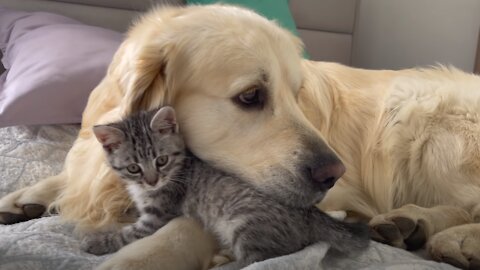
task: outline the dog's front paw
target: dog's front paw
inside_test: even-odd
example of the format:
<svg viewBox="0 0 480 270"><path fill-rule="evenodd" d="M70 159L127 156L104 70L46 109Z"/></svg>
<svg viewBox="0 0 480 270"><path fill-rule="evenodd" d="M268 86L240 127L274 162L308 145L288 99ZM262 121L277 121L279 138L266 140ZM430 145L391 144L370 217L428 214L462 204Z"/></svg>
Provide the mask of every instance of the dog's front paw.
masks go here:
<svg viewBox="0 0 480 270"><path fill-rule="evenodd" d="M411 250L415 250L423 246L431 233L431 225L425 220L416 216L414 212L403 212L395 210L386 214L375 216L370 222L371 236L373 240L401 248Z"/></svg>
<svg viewBox="0 0 480 270"><path fill-rule="evenodd" d="M462 209L457 207L443 205L430 208L425 208L410 204L381 215L376 216L370 220L369 224L371 229L371 235L374 240L394 246L410 250L415 250L423 247L430 237L437 232L444 230L450 227L473 222L469 213Z"/></svg>
<svg viewBox="0 0 480 270"><path fill-rule="evenodd" d="M427 249L433 259L437 261L448 263L463 269L480 269L480 224L466 224L459 226L453 227L435 234L428 243Z"/></svg>
<svg viewBox="0 0 480 270"><path fill-rule="evenodd" d="M38 201L35 197L31 197L31 192L27 192L29 188L25 188L11 193L1 198L0 199L0 224L12 224L26 221L32 219L38 218L42 216L46 210L47 207L43 204L37 203Z"/></svg>
<svg viewBox="0 0 480 270"><path fill-rule="evenodd" d="M82 250L95 255L102 255L114 252L116 251L116 248L108 244L112 242L110 241L109 240L109 234L93 234L95 235L90 235L83 238L80 245Z"/></svg>

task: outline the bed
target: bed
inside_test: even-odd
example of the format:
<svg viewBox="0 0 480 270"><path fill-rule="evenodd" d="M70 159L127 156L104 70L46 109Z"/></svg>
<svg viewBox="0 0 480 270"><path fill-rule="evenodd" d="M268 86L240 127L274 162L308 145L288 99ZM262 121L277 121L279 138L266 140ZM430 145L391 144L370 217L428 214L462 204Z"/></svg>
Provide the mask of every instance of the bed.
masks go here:
<svg viewBox="0 0 480 270"><path fill-rule="evenodd" d="M79 242L75 237L72 224L64 224L58 216L46 216L39 219L13 225L0 225L0 269L5 270L72 270L76 269L81 270L93 269L97 265L106 260L108 256L96 256L80 251ZM36 182L42 178L56 173L61 170L63 161L79 130L78 125L48 125L44 126L22 126L0 128L0 197L8 192ZM455 269L448 265L422 259L422 254L415 254L378 243L372 242L370 248L362 254L348 258L327 254L328 246L322 243L311 246L299 252L290 255L269 260L251 265L245 270L304 269L444 269ZM222 267L223 270L237 269L234 264Z"/></svg>
<svg viewBox="0 0 480 270"><path fill-rule="evenodd" d="M108 258L108 256L94 256L81 251L73 229L73 225L64 223L59 217L53 215L13 225L0 225L0 269L52 269L92 269ZM57 173L61 170L63 161L79 130L79 126L75 124L57 124L48 125L30 125L12 126L0 128L0 196L33 183L43 178ZM415 254L378 243L372 242L370 248L361 254L347 258L328 253L328 245L321 243L311 246L297 253L253 264L246 268L251 270L270 269L455 269L448 265L425 260L423 254ZM122 32L127 28L133 18L151 5L151 1L107 0L98 1L92 0L66 0L56 1L34 0L0 0L0 6L28 11L47 11L62 14L84 23L103 27ZM332 47L343 49L337 45L339 36L349 35L348 32L330 33L319 28L308 31L311 43L307 43L307 49L315 46L315 42L322 40L322 48ZM349 53L348 49L332 53L330 57L315 53L315 49L310 49L310 54L316 59L346 61L347 57L343 53ZM345 10L349 11L356 1L341 1ZM222 269L236 269L235 264L222 266ZM308 1L291 1L299 5L308 5ZM177 4L182 4L178 1L162 1ZM296 7L297 17L302 8ZM310 38L314 36L323 38ZM23 81L29 80L22 77ZM324 3L330 1L318 1Z"/></svg>

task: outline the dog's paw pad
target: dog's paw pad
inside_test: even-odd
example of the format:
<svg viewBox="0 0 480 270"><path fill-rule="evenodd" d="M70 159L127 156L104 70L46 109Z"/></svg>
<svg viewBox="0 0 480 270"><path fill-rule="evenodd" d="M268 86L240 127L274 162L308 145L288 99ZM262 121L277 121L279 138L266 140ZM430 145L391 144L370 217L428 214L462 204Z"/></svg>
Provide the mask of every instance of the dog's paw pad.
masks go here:
<svg viewBox="0 0 480 270"><path fill-rule="evenodd" d="M469 269L474 269L479 270L480 268L480 259L472 259L471 258L470 263Z"/></svg>
<svg viewBox="0 0 480 270"><path fill-rule="evenodd" d="M379 216L376 220L371 221L370 225L372 234L372 239L376 241L388 244L393 246L410 250L415 250L424 246L427 240L427 233L426 226L422 220L417 220L401 215L390 215Z"/></svg>
<svg viewBox="0 0 480 270"><path fill-rule="evenodd" d="M401 234L396 225L394 224L389 223L385 223L383 224L377 224L371 227L371 236L374 240L385 243L390 243L398 241L402 239Z"/></svg>
<svg viewBox="0 0 480 270"><path fill-rule="evenodd" d="M406 249L410 250L414 250L422 248L425 244L427 240L425 225L421 220L417 221L406 217L401 216L397 216L390 219L398 228L402 235Z"/></svg>
<svg viewBox="0 0 480 270"><path fill-rule="evenodd" d="M399 216L397 217L393 217L391 220L397 227L401 233L403 237L403 238L407 238L409 236L414 232L416 228L416 224L415 221L409 218Z"/></svg>
<svg viewBox="0 0 480 270"><path fill-rule="evenodd" d="M38 218L41 217L46 210L46 207L42 205L38 204L26 204L24 205L23 205L22 209L26 216L30 219Z"/></svg>
<svg viewBox="0 0 480 270"><path fill-rule="evenodd" d="M13 224L23 222L29 220L30 218L23 214L18 214L6 212L0 212L0 224L8 224L6 225Z"/></svg>
<svg viewBox="0 0 480 270"><path fill-rule="evenodd" d="M8 211L4 211L0 212L0 224L13 224L22 222L41 217L46 210L46 207L40 204L26 204L22 206L15 206L15 211L10 212Z"/></svg>
<svg viewBox="0 0 480 270"><path fill-rule="evenodd" d="M462 269L468 269L468 264L460 260L457 260L456 258L445 256L447 257L441 257L440 261L444 262L445 263L449 264Z"/></svg>
<svg viewBox="0 0 480 270"><path fill-rule="evenodd" d="M404 240L405 245L406 243L407 250L416 250L422 248L425 244L427 240L427 235L424 223L418 222L414 228L413 232L411 232Z"/></svg>

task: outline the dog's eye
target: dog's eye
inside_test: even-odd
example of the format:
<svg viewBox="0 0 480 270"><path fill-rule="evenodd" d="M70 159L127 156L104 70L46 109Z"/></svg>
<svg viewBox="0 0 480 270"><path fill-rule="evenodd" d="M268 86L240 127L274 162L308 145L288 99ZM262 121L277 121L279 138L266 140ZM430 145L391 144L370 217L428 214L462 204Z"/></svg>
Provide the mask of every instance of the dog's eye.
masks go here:
<svg viewBox="0 0 480 270"><path fill-rule="evenodd" d="M235 103L236 103L241 106L248 109L251 108L255 108L259 109L263 108L265 100L265 90L260 87L254 87L241 93L235 97L234 98Z"/></svg>
<svg viewBox="0 0 480 270"><path fill-rule="evenodd" d="M131 164L127 166L127 171L132 174L137 174L141 173L141 169L139 165L135 164Z"/></svg>
<svg viewBox="0 0 480 270"><path fill-rule="evenodd" d="M168 162L168 156L164 155L165 156L161 156L157 157L156 162L156 166L159 168L165 166Z"/></svg>

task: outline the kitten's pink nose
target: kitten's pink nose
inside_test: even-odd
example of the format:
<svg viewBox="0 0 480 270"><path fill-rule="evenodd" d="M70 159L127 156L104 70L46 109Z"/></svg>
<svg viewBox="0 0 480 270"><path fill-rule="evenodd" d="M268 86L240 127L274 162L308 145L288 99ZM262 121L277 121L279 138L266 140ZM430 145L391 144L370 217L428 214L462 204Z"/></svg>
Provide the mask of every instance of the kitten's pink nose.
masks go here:
<svg viewBox="0 0 480 270"><path fill-rule="evenodd" d="M153 187L154 185L155 187L158 182L158 177L148 177L150 178L146 178L145 181L147 184Z"/></svg>

